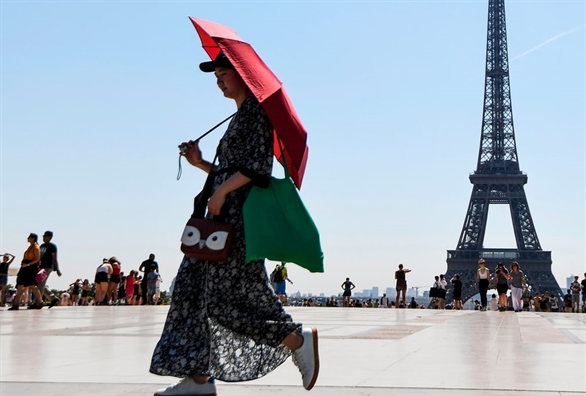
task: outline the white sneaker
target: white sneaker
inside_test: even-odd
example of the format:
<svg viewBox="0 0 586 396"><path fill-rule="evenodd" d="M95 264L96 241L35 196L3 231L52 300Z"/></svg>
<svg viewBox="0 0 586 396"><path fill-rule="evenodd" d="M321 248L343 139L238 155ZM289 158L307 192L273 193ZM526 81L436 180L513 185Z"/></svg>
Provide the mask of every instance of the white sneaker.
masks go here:
<svg viewBox="0 0 586 396"><path fill-rule="evenodd" d="M170 386L164 389L157 390L153 396L216 396L217 394L215 382L213 378L210 378L205 384L199 384L193 380L192 376L189 376Z"/></svg>
<svg viewBox="0 0 586 396"><path fill-rule="evenodd" d="M303 344L297 349L293 351L292 356L293 361L302 375L303 385L306 390L311 390L316 382L319 372L318 334L316 328L311 328L309 329L303 329L300 334L303 338Z"/></svg>

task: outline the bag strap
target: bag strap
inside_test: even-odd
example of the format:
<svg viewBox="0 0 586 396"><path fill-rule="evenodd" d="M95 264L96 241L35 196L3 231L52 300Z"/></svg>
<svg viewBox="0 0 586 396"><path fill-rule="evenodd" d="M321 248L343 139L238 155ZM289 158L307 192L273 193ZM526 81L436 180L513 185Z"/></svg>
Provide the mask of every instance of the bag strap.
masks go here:
<svg viewBox="0 0 586 396"><path fill-rule="evenodd" d="M194 211L191 218L204 218L208 201L211 195L211 192L213 188L213 182L215 177L217 173L214 169L216 160L218 155L216 150L216 154L211 164L211 167L205 182L202 190L194 199Z"/></svg>

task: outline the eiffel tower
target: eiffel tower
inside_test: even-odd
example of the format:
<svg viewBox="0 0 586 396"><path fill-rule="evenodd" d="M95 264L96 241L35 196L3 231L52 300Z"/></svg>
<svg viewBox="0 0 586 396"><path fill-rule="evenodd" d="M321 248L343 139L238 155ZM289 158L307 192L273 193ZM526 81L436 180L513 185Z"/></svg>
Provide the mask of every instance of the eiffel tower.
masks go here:
<svg viewBox="0 0 586 396"><path fill-rule="evenodd" d="M500 261L508 268L513 261L517 261L525 275L527 283L531 286L533 294L548 292L563 301L563 294L551 271L551 252L542 250L530 212L524 188L528 176L520 171L515 139L510 89L509 69L504 0L489 0L484 105L480 146L476 171L469 178L473 188L466 216L456 250L448 250L446 279L449 281L454 274L459 274L463 284L462 298L464 302L476 294L475 281L479 258L484 258L488 269L494 274L494 269ZM517 249L484 248L484 240L489 207L492 204L509 204ZM452 301L452 289L448 288L446 301Z"/></svg>

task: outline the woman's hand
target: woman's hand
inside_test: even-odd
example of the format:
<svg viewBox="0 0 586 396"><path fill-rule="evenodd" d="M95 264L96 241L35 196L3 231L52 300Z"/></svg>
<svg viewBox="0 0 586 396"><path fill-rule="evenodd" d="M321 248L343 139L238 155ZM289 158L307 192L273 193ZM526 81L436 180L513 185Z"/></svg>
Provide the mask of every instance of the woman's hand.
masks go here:
<svg viewBox="0 0 586 396"><path fill-rule="evenodd" d="M211 197L207 204L208 212L215 216L219 215L224 204L226 199L226 194L224 194L220 188L218 188Z"/></svg>
<svg viewBox="0 0 586 396"><path fill-rule="evenodd" d="M191 165L197 167L201 164L203 160L201 151L198 145L198 141L190 141L188 142L184 142L178 146L181 153ZM188 147L184 152L181 152L182 147Z"/></svg>

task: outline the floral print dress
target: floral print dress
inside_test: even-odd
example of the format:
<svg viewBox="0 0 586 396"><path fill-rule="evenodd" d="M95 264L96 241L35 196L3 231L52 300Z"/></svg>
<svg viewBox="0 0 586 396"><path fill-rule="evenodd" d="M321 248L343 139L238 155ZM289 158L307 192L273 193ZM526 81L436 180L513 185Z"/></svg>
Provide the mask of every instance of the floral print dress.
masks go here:
<svg viewBox="0 0 586 396"><path fill-rule="evenodd" d="M285 361L292 352L281 343L286 336L302 326L298 323L294 323L279 301L272 288L265 269L264 259L245 263L246 254L242 208L253 184L263 187L268 186L272 170L273 152L273 128L264 110L253 96L249 96L242 104L229 126L218 147L218 171L230 169L215 176L213 191L237 171L252 179L250 183L228 194L222 210L226 220L234 225L235 233L230 254L226 262L220 263L184 257L176 278L172 301L161 338L154 351L149 372L159 375L182 377L194 374L208 374L219 380L230 382L252 380L266 375Z"/></svg>

